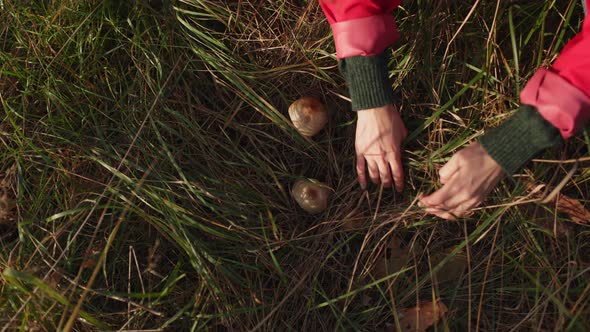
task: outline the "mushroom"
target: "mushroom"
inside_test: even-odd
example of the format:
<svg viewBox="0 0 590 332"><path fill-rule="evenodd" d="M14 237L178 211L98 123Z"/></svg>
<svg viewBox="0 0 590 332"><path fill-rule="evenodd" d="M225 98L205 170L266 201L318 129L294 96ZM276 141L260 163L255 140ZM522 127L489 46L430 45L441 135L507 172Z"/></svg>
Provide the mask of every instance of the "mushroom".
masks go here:
<svg viewBox="0 0 590 332"><path fill-rule="evenodd" d="M323 103L318 99L311 97L302 97L291 104L288 111L294 126L300 134L307 137L311 137L318 133L326 124L328 120L328 113Z"/></svg>
<svg viewBox="0 0 590 332"><path fill-rule="evenodd" d="M322 212L327 208L329 196L331 191L328 186L313 179L314 182L307 180L299 180L293 185L292 194L295 200L302 209L311 214L317 214Z"/></svg>

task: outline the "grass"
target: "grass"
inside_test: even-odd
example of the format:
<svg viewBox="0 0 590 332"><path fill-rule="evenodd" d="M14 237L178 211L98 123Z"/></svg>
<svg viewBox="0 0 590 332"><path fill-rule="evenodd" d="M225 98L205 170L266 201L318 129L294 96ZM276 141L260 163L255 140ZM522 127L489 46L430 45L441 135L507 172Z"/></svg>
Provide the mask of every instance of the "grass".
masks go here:
<svg viewBox="0 0 590 332"><path fill-rule="evenodd" d="M46 331L67 330L287 330L385 330L400 319L400 309L439 298L450 308L445 320L432 329L439 331L583 331L590 328L590 234L588 226L578 225L552 207L534 203L519 204L529 196L528 183L556 186L573 165L533 162L515 178L504 181L473 216L451 223L423 214L415 204L416 195L437 188L436 170L459 148L504 119L518 107L518 93L537 67L549 64L578 29L582 18L579 1L503 1L497 2L407 1L395 12L403 38L392 51L391 74L410 135L405 143L406 191L402 196L374 187L364 194L354 180L354 115L348 109L345 86L336 65L329 27L315 1L258 1L158 0L131 2L105 1L30 1L0 0L0 100L2 104L0 166L2 195L0 201L0 330ZM322 98L332 112L328 128L310 142L297 134L287 117L287 106L303 94ZM300 177L318 178L335 189L329 209L320 216L305 215L289 196L290 185ZM379 278L370 272L394 235L408 254L404 268ZM584 203L588 200L590 171L583 162L562 191ZM542 157L555 160L586 156L589 141L585 133ZM444 276L455 263L465 269L449 281Z"/></svg>

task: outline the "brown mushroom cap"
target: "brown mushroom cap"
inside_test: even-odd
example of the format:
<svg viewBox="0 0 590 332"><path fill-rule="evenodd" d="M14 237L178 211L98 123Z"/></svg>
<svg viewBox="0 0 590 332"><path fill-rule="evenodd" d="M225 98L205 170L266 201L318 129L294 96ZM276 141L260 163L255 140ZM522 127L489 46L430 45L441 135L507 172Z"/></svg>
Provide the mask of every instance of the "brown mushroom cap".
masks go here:
<svg viewBox="0 0 590 332"><path fill-rule="evenodd" d="M331 191L326 185L318 182L317 184L307 180L299 180L293 185L292 194L295 200L302 209L311 214L317 214L322 212L328 207L328 201Z"/></svg>
<svg viewBox="0 0 590 332"><path fill-rule="evenodd" d="M328 121L328 113L324 104L316 98L310 97L302 97L291 104L289 108L289 114L294 126L300 134L307 137L311 137L315 135L325 126Z"/></svg>

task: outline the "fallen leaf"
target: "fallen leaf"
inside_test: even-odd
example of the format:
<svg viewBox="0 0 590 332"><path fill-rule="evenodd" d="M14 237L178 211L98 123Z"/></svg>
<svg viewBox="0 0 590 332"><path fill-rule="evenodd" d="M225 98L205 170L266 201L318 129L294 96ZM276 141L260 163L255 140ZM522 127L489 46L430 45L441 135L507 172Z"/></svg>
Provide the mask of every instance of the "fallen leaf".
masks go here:
<svg viewBox="0 0 590 332"><path fill-rule="evenodd" d="M15 223L16 212L15 210L17 206L16 201L16 197L14 194L14 184L16 176L16 167L12 166L5 172L0 175L0 224L11 225Z"/></svg>
<svg viewBox="0 0 590 332"><path fill-rule="evenodd" d="M438 282L442 283L452 281L458 281L467 267L467 257L463 252L458 252L447 261L439 270L435 272L435 277ZM455 247L452 247L435 254L431 256L431 265L433 269L447 257L451 254Z"/></svg>
<svg viewBox="0 0 590 332"><path fill-rule="evenodd" d="M95 256L99 254L104 249L104 245L102 244L96 244L91 248L85 251L84 255L85 257L90 256Z"/></svg>
<svg viewBox="0 0 590 332"><path fill-rule="evenodd" d="M47 284L53 288L57 288L57 287L63 276L62 271L55 270L49 274L47 278Z"/></svg>
<svg viewBox="0 0 590 332"><path fill-rule="evenodd" d="M7 194L8 193L3 193L0 197L0 224L4 224L11 223L14 219L14 214L13 209L15 205L14 201L9 198Z"/></svg>
<svg viewBox="0 0 590 332"><path fill-rule="evenodd" d="M389 241L377 260L374 265L372 271L373 276L377 278L383 278L402 269L408 262L411 257L410 247L401 247L401 240L394 235Z"/></svg>
<svg viewBox="0 0 590 332"><path fill-rule="evenodd" d="M91 258L84 260L81 266L82 269L92 268L96 266L97 262L95 259Z"/></svg>
<svg viewBox="0 0 590 332"><path fill-rule="evenodd" d="M563 194L559 194L557 201L557 211L566 214L570 217L573 222L580 224L590 224L590 213L579 200L567 196Z"/></svg>
<svg viewBox="0 0 590 332"><path fill-rule="evenodd" d="M440 301L434 302L429 301L425 302L421 302L417 307L403 309L401 313L402 316L399 322L402 332L425 332L430 327L440 321L448 311L446 305Z"/></svg>
<svg viewBox="0 0 590 332"><path fill-rule="evenodd" d="M363 216L359 214L345 218L342 223L343 228L347 231L353 231L361 229L366 220L367 219Z"/></svg>
<svg viewBox="0 0 590 332"><path fill-rule="evenodd" d="M360 230L367 220L367 217L363 213L361 208L362 204L366 199L367 195L361 195L355 205L354 200L351 196L347 201L348 201L347 205L341 207L339 210L342 216L342 225L345 230L350 231Z"/></svg>
<svg viewBox="0 0 590 332"><path fill-rule="evenodd" d="M361 296L361 305L366 306L371 306L373 305L373 301L371 297L365 293L364 292Z"/></svg>
<svg viewBox="0 0 590 332"><path fill-rule="evenodd" d="M553 231L557 237L562 237L567 236L573 232L573 224L568 222L564 222L560 219L555 217L555 213L559 213L567 215L574 223L588 225L590 221L590 213L579 200L571 198L566 195L559 193L557 197L544 204L550 209L545 209L538 205L533 203L519 205L518 208L523 215L529 220L533 220L544 227ZM541 190L547 186L543 184L535 186L532 182L526 185L529 190L529 197L541 201L543 197ZM554 189L547 187L545 192L550 192Z"/></svg>
<svg viewBox="0 0 590 332"><path fill-rule="evenodd" d="M84 259L81 265L82 270L83 269L92 268L96 266L98 257L101 252L104 248L104 244L100 243L98 243L84 253Z"/></svg>

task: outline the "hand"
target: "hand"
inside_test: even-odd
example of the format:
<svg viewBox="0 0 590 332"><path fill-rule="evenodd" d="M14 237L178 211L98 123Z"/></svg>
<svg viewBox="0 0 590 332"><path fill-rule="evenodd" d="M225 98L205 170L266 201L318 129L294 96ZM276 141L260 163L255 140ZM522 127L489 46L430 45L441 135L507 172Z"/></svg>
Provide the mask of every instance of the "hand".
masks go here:
<svg viewBox="0 0 590 332"><path fill-rule="evenodd" d="M401 144L403 140L407 135L407 131L395 106L391 105L387 105L382 107L358 111L358 118L356 130L356 139L355 143L356 153L356 166L359 182L364 190L367 186L366 173L367 168L372 182L376 184L382 183L386 187L391 187L393 181L397 192L403 191L403 171L401 159Z"/></svg>
<svg viewBox="0 0 590 332"><path fill-rule="evenodd" d="M440 181L444 186L439 190L428 196L423 196L419 198L419 206L428 208L425 211L445 219L452 220L468 213L472 209L481 203L504 175L504 171L500 165L496 163L480 144L476 142L455 154L439 171Z"/></svg>

